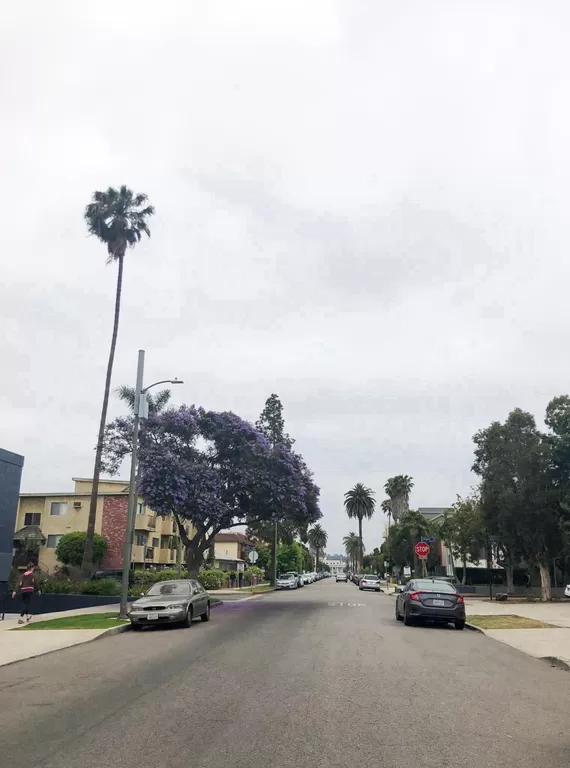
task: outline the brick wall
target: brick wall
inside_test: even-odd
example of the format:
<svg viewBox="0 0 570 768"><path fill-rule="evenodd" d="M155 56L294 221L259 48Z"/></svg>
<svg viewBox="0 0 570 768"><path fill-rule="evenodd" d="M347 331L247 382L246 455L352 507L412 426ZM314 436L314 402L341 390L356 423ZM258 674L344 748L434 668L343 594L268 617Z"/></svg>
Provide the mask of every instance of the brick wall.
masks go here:
<svg viewBox="0 0 570 768"><path fill-rule="evenodd" d="M108 569L113 569L122 568L128 501L128 495L118 495L116 496L105 496L104 499L101 534L108 542L108 550L103 564L103 568Z"/></svg>

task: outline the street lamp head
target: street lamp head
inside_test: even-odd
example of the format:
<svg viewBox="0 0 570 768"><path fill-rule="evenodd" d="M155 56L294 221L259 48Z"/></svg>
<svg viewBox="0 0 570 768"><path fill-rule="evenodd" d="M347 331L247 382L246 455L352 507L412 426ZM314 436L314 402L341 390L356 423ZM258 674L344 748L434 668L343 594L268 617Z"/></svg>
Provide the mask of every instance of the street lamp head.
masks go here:
<svg viewBox="0 0 570 768"><path fill-rule="evenodd" d="M183 381L176 378L172 380L171 379L169 383L174 384L181 384L185 383Z"/></svg>

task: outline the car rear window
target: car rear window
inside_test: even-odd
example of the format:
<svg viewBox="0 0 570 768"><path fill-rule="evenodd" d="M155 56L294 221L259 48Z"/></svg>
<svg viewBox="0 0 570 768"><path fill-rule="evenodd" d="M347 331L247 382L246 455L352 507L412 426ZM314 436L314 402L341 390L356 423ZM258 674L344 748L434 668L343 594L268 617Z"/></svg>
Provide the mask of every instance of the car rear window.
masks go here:
<svg viewBox="0 0 570 768"><path fill-rule="evenodd" d="M376 581L380 579L376 576L365 576L364 579L370 581Z"/></svg>
<svg viewBox="0 0 570 768"><path fill-rule="evenodd" d="M420 580L414 583L418 590L438 592L456 593L454 586L444 581L430 580Z"/></svg>

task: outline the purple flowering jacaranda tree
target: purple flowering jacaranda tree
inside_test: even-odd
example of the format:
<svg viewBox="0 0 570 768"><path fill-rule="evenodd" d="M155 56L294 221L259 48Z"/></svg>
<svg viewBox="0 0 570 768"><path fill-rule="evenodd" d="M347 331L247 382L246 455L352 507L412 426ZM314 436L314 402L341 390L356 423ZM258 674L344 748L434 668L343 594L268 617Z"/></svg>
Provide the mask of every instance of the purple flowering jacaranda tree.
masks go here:
<svg viewBox="0 0 570 768"><path fill-rule="evenodd" d="M150 416L141 439L139 471L140 492L149 507L161 516L174 515L185 550L185 558L189 576L196 577L205 555L217 533L230 527L280 518L287 514L313 522L321 516L318 504L319 491L301 457L295 454L286 445L271 447L266 439L253 425L230 412L212 412L190 405ZM190 521L193 529L189 536L183 524Z"/></svg>

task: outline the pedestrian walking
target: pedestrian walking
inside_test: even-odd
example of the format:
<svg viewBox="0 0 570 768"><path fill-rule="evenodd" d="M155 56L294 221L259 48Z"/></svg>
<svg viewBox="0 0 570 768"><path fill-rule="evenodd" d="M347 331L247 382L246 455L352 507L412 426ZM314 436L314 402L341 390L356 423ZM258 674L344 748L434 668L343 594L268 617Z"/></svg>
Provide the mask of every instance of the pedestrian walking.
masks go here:
<svg viewBox="0 0 570 768"><path fill-rule="evenodd" d="M239 571L238 576L238 580L239 588L242 588L243 582L243 572L241 571Z"/></svg>
<svg viewBox="0 0 570 768"><path fill-rule="evenodd" d="M230 574L230 582L231 588L234 588L236 579L236 575L234 571L231 571Z"/></svg>
<svg viewBox="0 0 570 768"><path fill-rule="evenodd" d="M17 623L22 624L31 620L30 607L30 603L33 595L37 588L35 572L35 564L29 563L18 584L17 589L13 591L12 598L15 598L17 590L20 592L22 605L20 617Z"/></svg>

